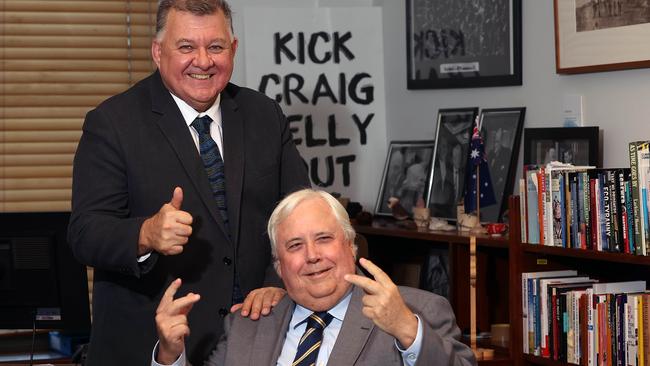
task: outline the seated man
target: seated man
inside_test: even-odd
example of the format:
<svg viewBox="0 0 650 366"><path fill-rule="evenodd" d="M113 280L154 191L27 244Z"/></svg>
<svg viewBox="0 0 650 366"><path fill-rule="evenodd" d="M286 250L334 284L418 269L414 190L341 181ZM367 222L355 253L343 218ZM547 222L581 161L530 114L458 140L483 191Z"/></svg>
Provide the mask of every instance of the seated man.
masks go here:
<svg viewBox="0 0 650 366"><path fill-rule="evenodd" d="M469 347L457 341L460 335L452 309L446 299L431 293L411 288L397 287L383 271L365 258L359 262L375 279L355 274L355 234L346 212L336 199L324 192L307 189L288 195L272 213L268 225L276 271L282 279L288 294L274 307L269 315L256 321L238 316L228 316L225 321L225 333L206 361L208 365L475 365L476 361ZM201 296L191 293L177 299L172 298L182 282L178 278L169 286L158 307L156 321L160 341L153 353L152 365L166 364L185 365L184 338L190 334L187 317L192 306Z"/></svg>

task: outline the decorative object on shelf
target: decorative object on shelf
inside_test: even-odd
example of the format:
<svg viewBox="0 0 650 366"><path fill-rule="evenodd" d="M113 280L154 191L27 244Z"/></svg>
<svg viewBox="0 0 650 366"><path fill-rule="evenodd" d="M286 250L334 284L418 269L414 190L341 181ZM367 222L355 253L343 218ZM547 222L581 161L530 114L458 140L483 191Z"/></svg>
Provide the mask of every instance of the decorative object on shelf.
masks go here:
<svg viewBox="0 0 650 366"><path fill-rule="evenodd" d="M522 107L510 108L482 109L480 116L480 131L483 138L485 150L485 156L487 160L496 204L489 205L481 201L481 222L502 222L503 215L507 208L507 197L513 193L514 182L516 177L516 169L526 108Z"/></svg>
<svg viewBox="0 0 650 366"><path fill-rule="evenodd" d="M472 135L469 158L469 167L467 176L468 182L464 199L465 205L464 209L472 215L476 216L477 219L474 226L469 227L469 231L474 234L478 234L485 233L485 229L480 225L480 206L484 205L488 206L496 203L489 170L488 164L485 156L483 140L481 133L481 121L477 118Z"/></svg>
<svg viewBox="0 0 650 366"><path fill-rule="evenodd" d="M429 184L434 142L430 141L391 141L383 173L377 201L375 207L375 215L388 216L394 214L388 205L390 197L397 198L407 213L407 218L418 200L425 197L425 192Z"/></svg>
<svg viewBox="0 0 650 366"><path fill-rule="evenodd" d="M507 224L503 223L487 223L485 226L487 233L493 236L501 236L506 232L507 228Z"/></svg>
<svg viewBox="0 0 650 366"><path fill-rule="evenodd" d="M407 20L407 89L427 89L485 87L522 84L521 61L521 0L490 1L458 0L406 0Z"/></svg>
<svg viewBox="0 0 650 366"><path fill-rule="evenodd" d="M524 165L543 165L554 161L558 161L579 166L600 166L599 161L599 127L574 127L570 128L524 128Z"/></svg>
<svg viewBox="0 0 650 366"><path fill-rule="evenodd" d="M560 74L569 74L617 70L650 67L650 23L650 1L590 1L554 0L555 26L556 64L556 72Z"/></svg>
<svg viewBox="0 0 650 366"><path fill-rule="evenodd" d="M427 228L429 224L430 214L429 209L425 207L415 207L413 210L413 218L418 228Z"/></svg>
<svg viewBox="0 0 650 366"><path fill-rule="evenodd" d="M430 220L428 224L428 228L429 230L438 231L452 231L456 229L453 225L451 225L445 220L438 218L432 217L434 218L430 218Z"/></svg>
<svg viewBox="0 0 650 366"><path fill-rule="evenodd" d="M470 108L442 109L438 112L431 178L429 182L427 202L431 212L431 216L452 220L456 220L455 209L458 202L462 199L465 186L466 167L471 133L474 120L478 114L478 107Z"/></svg>
<svg viewBox="0 0 650 366"><path fill-rule="evenodd" d="M360 225L368 226L372 224L373 215L369 212L365 211L362 211L356 215L355 219L357 224Z"/></svg>
<svg viewBox="0 0 650 366"><path fill-rule="evenodd" d="M399 221L408 219L409 215L408 213L400 203L398 198L392 197L388 199L388 206L391 210L392 215L395 219Z"/></svg>
<svg viewBox="0 0 650 366"><path fill-rule="evenodd" d="M480 225L480 222L477 216L469 214L464 213L459 216L458 225L458 230L462 232L467 232L478 225Z"/></svg>

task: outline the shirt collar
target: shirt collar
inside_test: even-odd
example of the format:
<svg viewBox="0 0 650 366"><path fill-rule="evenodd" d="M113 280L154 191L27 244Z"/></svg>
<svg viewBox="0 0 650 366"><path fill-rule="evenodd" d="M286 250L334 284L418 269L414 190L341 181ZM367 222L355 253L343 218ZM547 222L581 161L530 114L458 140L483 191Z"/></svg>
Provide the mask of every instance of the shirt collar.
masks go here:
<svg viewBox="0 0 650 366"><path fill-rule="evenodd" d="M338 320L342 322L345 316L351 297L351 287L346 296L335 305L332 309L328 310L328 313ZM294 329L306 320L313 312L313 311L306 308L296 303L293 316L290 323L290 328Z"/></svg>
<svg viewBox="0 0 650 366"><path fill-rule="evenodd" d="M204 112L198 112L194 109L187 103L170 92L171 95L180 110L184 120L188 126L198 117L202 117L206 115L210 117L212 121L217 122L219 125L221 121L220 114L220 93L217 97L213 105Z"/></svg>

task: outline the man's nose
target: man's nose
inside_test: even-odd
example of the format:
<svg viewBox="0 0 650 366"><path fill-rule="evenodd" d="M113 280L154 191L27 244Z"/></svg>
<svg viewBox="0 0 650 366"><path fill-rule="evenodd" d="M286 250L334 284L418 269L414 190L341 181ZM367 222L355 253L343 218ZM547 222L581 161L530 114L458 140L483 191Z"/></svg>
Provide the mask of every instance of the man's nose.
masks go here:
<svg viewBox="0 0 650 366"><path fill-rule="evenodd" d="M308 262L314 262L318 261L320 257L320 253L317 246L316 246L314 242L308 242L306 246L306 258Z"/></svg>
<svg viewBox="0 0 650 366"><path fill-rule="evenodd" d="M195 59L194 60L194 65L204 70L210 68L213 64L213 62L206 48L198 48L198 53Z"/></svg>

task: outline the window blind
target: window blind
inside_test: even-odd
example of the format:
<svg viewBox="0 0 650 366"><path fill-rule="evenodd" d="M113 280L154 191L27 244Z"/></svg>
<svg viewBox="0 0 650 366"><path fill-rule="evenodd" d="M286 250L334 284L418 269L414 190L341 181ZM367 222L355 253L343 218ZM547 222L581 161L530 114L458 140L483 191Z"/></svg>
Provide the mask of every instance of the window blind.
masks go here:
<svg viewBox="0 0 650 366"><path fill-rule="evenodd" d="M0 212L41 211L70 211L72 163L85 114L103 100L126 89L156 68L150 57L151 40L155 30L157 0L0 0Z"/></svg>

